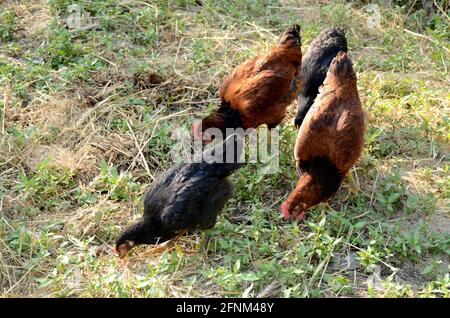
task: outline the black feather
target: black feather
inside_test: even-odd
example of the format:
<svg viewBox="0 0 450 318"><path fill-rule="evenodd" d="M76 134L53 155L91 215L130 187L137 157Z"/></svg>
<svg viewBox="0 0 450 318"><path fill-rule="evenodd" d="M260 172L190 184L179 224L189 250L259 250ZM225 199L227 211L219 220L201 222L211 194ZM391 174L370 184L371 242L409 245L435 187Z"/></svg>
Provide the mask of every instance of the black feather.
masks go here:
<svg viewBox="0 0 450 318"><path fill-rule="evenodd" d="M237 161L241 157L243 144L240 138L234 139L230 138L216 146L216 157L223 158L233 149L233 162L229 163L214 162L210 159L195 163L181 164L173 167L158 177L144 196L144 214L140 221L128 227L119 237L116 241L116 247L128 240L137 244L152 244L161 243L174 237L182 231L190 232L199 229L207 229L213 227L218 216L233 192L233 186L226 178L243 165Z"/></svg>
<svg viewBox="0 0 450 318"><path fill-rule="evenodd" d="M344 176L340 173L336 166L331 162L328 157L316 156L307 161L300 161L297 166L298 170L309 173L316 182L321 185L320 192L322 193L317 193L317 202L313 202L316 204L324 201L332 196L339 188Z"/></svg>
<svg viewBox="0 0 450 318"><path fill-rule="evenodd" d="M226 128L230 128L234 129L243 127L243 124L239 110L231 108L230 102L223 100L220 107L216 111L220 116L223 120L224 123L226 123L224 127L220 129L224 137L225 135L226 137Z"/></svg>
<svg viewBox="0 0 450 318"><path fill-rule="evenodd" d="M300 127L301 124L308 111L312 105L319 91L319 87L323 84L330 64L339 51L347 52L347 42L344 30L337 28L331 28L323 31L312 41L307 51L302 60L301 71L302 84L303 84L298 97L298 108L296 117L294 123L296 127Z"/></svg>

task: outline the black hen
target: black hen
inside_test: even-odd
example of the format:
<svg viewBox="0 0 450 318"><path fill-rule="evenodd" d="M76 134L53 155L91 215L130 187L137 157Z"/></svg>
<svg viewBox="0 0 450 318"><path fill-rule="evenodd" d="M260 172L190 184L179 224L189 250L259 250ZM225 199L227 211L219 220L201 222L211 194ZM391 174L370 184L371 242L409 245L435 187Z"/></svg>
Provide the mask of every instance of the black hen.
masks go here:
<svg viewBox="0 0 450 318"><path fill-rule="evenodd" d="M221 143L204 151L201 160L194 160L194 163L180 164L173 167L158 177L144 196L144 213L141 220L125 229L120 235L115 244L115 250L122 258L134 245L145 244L153 244L162 243L171 239L184 232L189 232L199 229L209 229L215 225L217 217L233 193L233 184L226 179L236 170L243 165L237 160L241 157L243 144L241 138L233 135ZM225 161L228 156L229 161Z"/></svg>
<svg viewBox="0 0 450 318"><path fill-rule="evenodd" d="M337 28L331 28L323 31L311 42L306 53L303 58L301 68L301 73L302 83L300 92L298 98L298 107L297 114L294 121L294 125L298 129L302 123L308 111L311 107L318 93L319 88L322 84L327 74L328 69L332 59L336 56L339 51L347 52L347 42L344 30Z"/></svg>

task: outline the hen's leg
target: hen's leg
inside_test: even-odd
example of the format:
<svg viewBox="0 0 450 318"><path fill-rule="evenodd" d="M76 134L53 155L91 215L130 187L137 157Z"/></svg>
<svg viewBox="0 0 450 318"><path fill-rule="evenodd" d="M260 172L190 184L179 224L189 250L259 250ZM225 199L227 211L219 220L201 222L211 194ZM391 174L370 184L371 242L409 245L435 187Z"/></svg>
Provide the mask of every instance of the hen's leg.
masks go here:
<svg viewBox="0 0 450 318"><path fill-rule="evenodd" d="M346 198L347 199L350 193L357 194L355 193L360 193L367 197L370 197L370 195L365 192L361 190L357 183L356 183L354 179L351 171L349 171L347 175L348 181L348 189L349 191Z"/></svg>
<svg viewBox="0 0 450 318"><path fill-rule="evenodd" d="M187 234L187 230L183 230L175 237L170 240L155 247L149 250L142 253L141 256L147 256L162 253L167 250L169 250L174 247L178 245L177 244L181 237ZM191 250L184 250L186 249L182 250L187 253L192 252Z"/></svg>
<svg viewBox="0 0 450 318"><path fill-rule="evenodd" d="M152 255L157 254L163 253L164 251L169 250L172 246L171 241L169 241L162 244L145 251L139 255L144 257Z"/></svg>
<svg viewBox="0 0 450 318"><path fill-rule="evenodd" d="M233 192L234 188L233 186L228 180L224 179L217 187L208 204L205 209L204 223L201 224L201 228L206 229L202 242L200 244L200 250L206 253L209 242L211 238L211 233L207 229L213 228L216 222L218 214L222 211L229 198L230 198Z"/></svg>
<svg viewBox="0 0 450 318"><path fill-rule="evenodd" d="M207 254L208 250L209 243L212 237L210 231L206 230L204 233L204 236L201 243L200 247L200 251L206 254Z"/></svg>
<svg viewBox="0 0 450 318"><path fill-rule="evenodd" d="M267 128L267 144L270 145L271 143L271 130L272 125L268 124L266 124Z"/></svg>
<svg viewBox="0 0 450 318"><path fill-rule="evenodd" d="M180 232L176 237L171 240L169 244L172 246L178 245L177 244L178 242L183 235L187 234L187 230L184 230Z"/></svg>
<svg viewBox="0 0 450 318"><path fill-rule="evenodd" d="M272 145L272 135L273 129L274 129L279 125L277 124L267 124L268 134L268 144L271 145Z"/></svg>
<svg viewBox="0 0 450 318"><path fill-rule="evenodd" d="M321 213L322 216L325 216L325 211L327 210L333 212L338 212L332 208L329 204L328 201L327 202L323 202L322 204Z"/></svg>

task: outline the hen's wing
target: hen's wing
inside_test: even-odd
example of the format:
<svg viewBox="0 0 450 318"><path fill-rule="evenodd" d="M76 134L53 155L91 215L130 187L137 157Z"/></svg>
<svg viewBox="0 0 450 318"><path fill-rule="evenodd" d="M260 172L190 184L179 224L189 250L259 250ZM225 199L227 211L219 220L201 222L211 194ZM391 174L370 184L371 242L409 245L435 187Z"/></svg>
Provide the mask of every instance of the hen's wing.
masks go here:
<svg viewBox="0 0 450 318"><path fill-rule="evenodd" d="M218 95L223 100L227 100L228 95L230 94L229 91L230 85L237 82L240 82L255 75L256 69L257 61L262 58L258 56L244 62L236 67L234 71L225 77L221 84L219 88Z"/></svg>
<svg viewBox="0 0 450 318"><path fill-rule="evenodd" d="M183 169L183 165L176 165L167 171L159 175L153 182L150 187L147 191L144 196L144 218L150 218L161 214L165 206L170 198L170 194L172 190L172 182L179 172Z"/></svg>
<svg viewBox="0 0 450 318"><path fill-rule="evenodd" d="M207 203L204 207L204 217L199 220L199 228L203 229L207 229L211 228L215 225L217 218L218 214L222 211L225 205L232 195L234 188L233 184L226 179L219 180L219 182L209 201L205 202Z"/></svg>
<svg viewBox="0 0 450 318"><path fill-rule="evenodd" d="M231 99L232 105L241 105L241 108L246 108L251 107L255 108L267 106L271 104L275 104L286 99L289 92L293 75L289 70L280 70L277 72L270 70L265 70L260 72L253 77L239 83L239 87L233 87L234 90Z"/></svg>
<svg viewBox="0 0 450 318"><path fill-rule="evenodd" d="M205 213L210 211L206 208L210 203L212 199L217 199L216 194L221 192L219 188L223 179L212 176L204 169L204 164L192 164L186 166L175 178L171 187L172 193L161 215L161 221L166 231L177 231L187 229L193 229L202 225L208 217Z"/></svg>
<svg viewBox="0 0 450 318"><path fill-rule="evenodd" d="M232 108L239 110L244 123L245 128L255 127L263 123L272 124L278 124L284 116L286 107L295 98L300 87L300 77L295 77L299 72L300 61L294 63L288 59L284 61L280 56L267 60L263 59L261 66L255 66L255 71L244 73L235 76L234 80L226 82L226 86L221 88L221 98L229 102Z"/></svg>
<svg viewBox="0 0 450 318"><path fill-rule="evenodd" d="M317 99L307 114L298 132L294 150L294 154L296 161L307 161L311 160L315 157L326 157L330 158L334 156L335 148L335 134L336 125L339 115L323 105L327 103L334 103L334 92L330 91Z"/></svg>
<svg viewBox="0 0 450 318"><path fill-rule="evenodd" d="M300 47L294 48L275 47L267 54L249 60L240 65L229 75L223 81L219 90L219 95L222 100L230 100L233 96L239 92L245 92L246 88L241 87L242 84L247 85L247 87L254 87L255 83L270 74L274 74L284 78L286 82L290 84L294 76L300 74L301 56L301 52Z"/></svg>
<svg viewBox="0 0 450 318"><path fill-rule="evenodd" d="M307 161L319 157L326 158L340 170L345 171L352 165L359 156L361 152L363 144L364 124L364 117L360 105L358 96L352 96L350 91L346 101L336 97L334 90L330 90L317 98L299 129L294 152L297 161Z"/></svg>

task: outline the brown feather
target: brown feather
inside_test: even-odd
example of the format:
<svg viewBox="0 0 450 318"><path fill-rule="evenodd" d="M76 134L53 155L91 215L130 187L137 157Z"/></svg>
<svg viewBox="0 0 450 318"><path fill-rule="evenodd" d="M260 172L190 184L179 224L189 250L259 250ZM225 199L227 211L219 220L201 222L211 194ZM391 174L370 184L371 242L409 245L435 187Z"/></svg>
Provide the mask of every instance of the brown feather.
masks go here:
<svg viewBox="0 0 450 318"><path fill-rule="evenodd" d="M340 184L350 168L359 158L363 149L365 126L364 114L357 90L356 77L350 62L345 53L341 52L332 62L320 94L306 116L298 132L294 150L294 155L296 162L302 173L296 187L287 199L289 213L299 214L303 209L296 208L301 204L305 204L306 208L327 200L338 190Z"/></svg>
<svg viewBox="0 0 450 318"><path fill-rule="evenodd" d="M299 26L287 30L281 35L279 43L266 54L252 58L237 66L235 70L224 79L219 89L218 93L223 103L227 104L230 108L239 112L241 120L233 123L229 122L225 119L220 122L220 114L216 111L202 121L202 130L212 127L222 128L235 126L237 122L245 129L258 127L259 125L266 124L270 127L276 127L283 119L287 108L297 96L300 89L300 71L302 55L299 31Z"/></svg>

